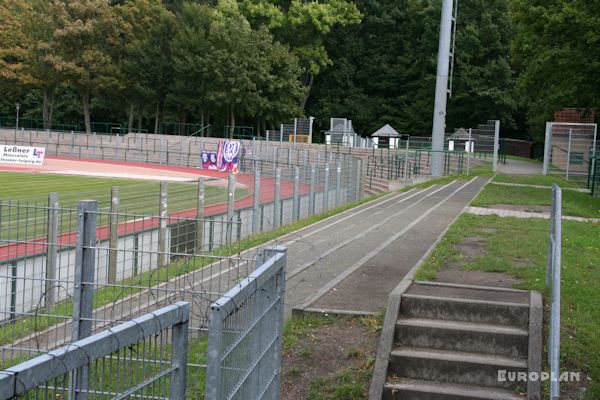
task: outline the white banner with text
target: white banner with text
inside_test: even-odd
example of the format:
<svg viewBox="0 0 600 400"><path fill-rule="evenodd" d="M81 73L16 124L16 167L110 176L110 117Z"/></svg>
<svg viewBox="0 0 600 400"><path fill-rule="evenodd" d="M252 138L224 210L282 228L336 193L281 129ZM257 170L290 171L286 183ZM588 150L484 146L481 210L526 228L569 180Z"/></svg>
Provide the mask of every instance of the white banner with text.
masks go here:
<svg viewBox="0 0 600 400"><path fill-rule="evenodd" d="M0 145L0 163L22 164L31 165L43 165L45 152L45 147L32 147L9 145Z"/></svg>

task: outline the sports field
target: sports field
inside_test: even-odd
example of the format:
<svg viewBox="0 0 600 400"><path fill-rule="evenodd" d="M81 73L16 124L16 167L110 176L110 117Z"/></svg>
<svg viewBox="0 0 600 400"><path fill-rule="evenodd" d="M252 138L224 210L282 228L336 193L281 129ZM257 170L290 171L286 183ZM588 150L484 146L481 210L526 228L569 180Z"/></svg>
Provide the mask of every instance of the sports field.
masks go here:
<svg viewBox="0 0 600 400"><path fill-rule="evenodd" d="M111 187L118 186L120 191L120 211L138 214L158 214L160 187L160 182L147 180L102 178L89 176L79 176L17 172L0 172L0 180L2 187L0 194L0 199L4 201L13 200L19 200L25 203L43 205L47 203L48 192L59 192L59 201L62 207L68 207L75 206L78 201L84 199L98 200L98 209L108 208L110 204ZM197 208L197 182L168 182L168 207L169 213ZM226 189L223 185L205 185L205 204L208 205L225 202L227 198ZM236 199L248 196L250 192L246 187L237 187L235 193Z"/></svg>

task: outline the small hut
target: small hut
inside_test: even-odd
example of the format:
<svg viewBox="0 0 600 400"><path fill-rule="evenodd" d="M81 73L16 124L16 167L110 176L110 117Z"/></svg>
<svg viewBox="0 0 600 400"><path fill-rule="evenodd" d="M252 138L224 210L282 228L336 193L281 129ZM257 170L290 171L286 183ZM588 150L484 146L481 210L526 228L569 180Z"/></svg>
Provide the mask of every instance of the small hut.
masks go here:
<svg viewBox="0 0 600 400"><path fill-rule="evenodd" d="M398 148L399 142L401 135L392 127L388 124L386 124L371 135L375 144L386 147L393 148Z"/></svg>

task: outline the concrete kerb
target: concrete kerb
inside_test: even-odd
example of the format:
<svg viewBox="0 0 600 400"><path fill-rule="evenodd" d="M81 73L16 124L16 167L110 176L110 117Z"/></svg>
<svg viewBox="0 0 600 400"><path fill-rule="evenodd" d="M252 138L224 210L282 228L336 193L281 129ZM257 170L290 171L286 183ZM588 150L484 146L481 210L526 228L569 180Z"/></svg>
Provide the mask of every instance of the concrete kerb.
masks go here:
<svg viewBox="0 0 600 400"><path fill-rule="evenodd" d="M542 295L536 291L530 291L530 298L529 323L528 354L528 368L529 372L541 373L542 369L542 356L543 334L543 306ZM527 386L527 400L541 400L541 384L540 380L528 379Z"/></svg>
<svg viewBox="0 0 600 400"><path fill-rule="evenodd" d="M413 282L408 279L404 279L400 283L392 292L389 297L383 327L381 333L371 382L369 390L369 400L381 400L383 392L383 388L386 380L390 355L393 347L394 342L396 322L400 311L402 296Z"/></svg>

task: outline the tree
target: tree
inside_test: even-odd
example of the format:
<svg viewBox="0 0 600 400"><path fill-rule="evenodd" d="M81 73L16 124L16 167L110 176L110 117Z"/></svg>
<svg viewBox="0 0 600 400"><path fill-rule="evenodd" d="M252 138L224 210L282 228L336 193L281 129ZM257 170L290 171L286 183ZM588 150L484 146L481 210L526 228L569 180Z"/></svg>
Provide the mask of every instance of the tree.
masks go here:
<svg viewBox="0 0 600 400"><path fill-rule="evenodd" d="M0 25L0 76L26 87L41 88L43 100L42 114L44 129L50 129L52 121L52 111L54 92L60 82L57 73L47 61L47 57L53 53L52 40L52 22L48 16L48 3L42 0L32 0L28 1L18 0L13 2L3 2L0 8L0 19L7 22Z"/></svg>
<svg viewBox="0 0 600 400"><path fill-rule="evenodd" d="M339 0L326 0L322 2L294 0L289 1L255 0L243 0L240 7L254 26L266 25L273 32L278 40L289 45L294 53L299 59L303 72L304 93L300 102L300 107L303 111L311 91L315 76L319 74L322 69L332 64L332 60L329 56L323 40L331 33L334 28L359 24L362 16L355 4L351 1Z"/></svg>
<svg viewBox="0 0 600 400"><path fill-rule="evenodd" d="M332 35L326 42L328 51L335 61L334 65L318 77L315 84L315 100L309 104L310 112L322 120L335 115L350 117L358 131L364 133L371 132L388 122L401 132L428 136L431 131L435 86L441 1L427 2L413 0L373 1L357 1L357 5L364 17L360 27L347 27ZM506 0L487 2L476 0L459 1L456 58L454 77L454 93L448 104L448 129L460 126L470 126L494 117L510 122L515 108L514 77L508 61L509 44L512 31L507 16Z"/></svg>
<svg viewBox="0 0 600 400"><path fill-rule="evenodd" d="M111 46L118 45L118 39L115 35L115 20L113 12L108 0L51 0L48 6L48 11L54 27L52 34L52 44L57 50L51 54L46 55L45 60L67 81L77 90L81 98L85 124L86 133L91 133L90 100L91 96L99 92L101 88L114 84L115 66L108 50Z"/></svg>
<svg viewBox="0 0 600 400"><path fill-rule="evenodd" d="M489 119L498 119L502 121L503 129L515 127L514 115L517 109L516 77L510 64L510 43L514 35L513 24L508 16L508 0L466 0L459 3L453 84L453 94L448 107L448 128L475 126Z"/></svg>
<svg viewBox="0 0 600 400"><path fill-rule="evenodd" d="M211 66L209 55L210 46L208 38L211 24L214 17L214 11L211 7L194 3L186 3L179 16L179 25L172 42L171 49L173 56L174 80L174 88L173 101L185 112L200 111L201 126L205 127L205 116L215 105L210 100L206 93L208 85L208 76Z"/></svg>
<svg viewBox="0 0 600 400"><path fill-rule="evenodd" d="M518 85L524 102L528 109L528 120L530 125L538 131L543 132L543 123L551 118L554 112L566 107L574 107L591 109L600 106L600 95L598 91L600 84L600 4L596 1L572 0L538 0L532 1L512 0L510 10L516 26L516 33L512 47L515 67L519 74Z"/></svg>
<svg viewBox="0 0 600 400"><path fill-rule="evenodd" d="M155 105L155 114L154 133L160 133L166 98L173 86L173 67L171 49L171 42L175 34L177 22L175 14L168 10L160 0L131 0L116 8L120 23L124 25L123 34L125 43L120 64L127 87L132 93L129 113L130 129L132 124L134 104L137 100L141 112L141 105L139 99L152 97Z"/></svg>

